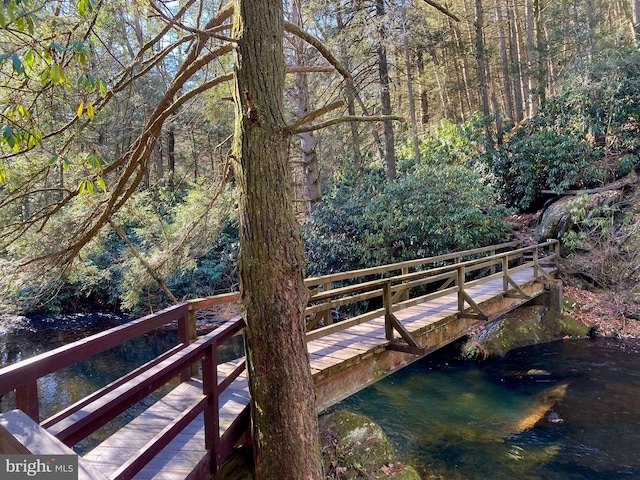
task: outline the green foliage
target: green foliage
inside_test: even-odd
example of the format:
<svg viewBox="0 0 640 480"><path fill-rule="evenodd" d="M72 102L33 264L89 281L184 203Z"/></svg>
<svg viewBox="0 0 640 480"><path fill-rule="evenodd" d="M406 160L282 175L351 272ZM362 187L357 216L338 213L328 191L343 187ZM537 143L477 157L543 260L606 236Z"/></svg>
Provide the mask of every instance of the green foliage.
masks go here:
<svg viewBox="0 0 640 480"><path fill-rule="evenodd" d="M585 140L573 132L558 132L554 129L543 125L534 124L517 130L503 146L496 150L486 154L504 201L511 206L516 206L524 210L530 207L542 189L561 191L574 187L578 188L589 184L596 176L592 166L599 156L598 151Z"/></svg>
<svg viewBox="0 0 640 480"><path fill-rule="evenodd" d="M419 165L391 183L385 183L383 171L369 171L358 174L352 172L340 174L335 180L331 190L304 230L306 241L309 275L317 275L385 264L489 244L504 239L507 229L503 218L507 211L496 204L493 191L482 183L478 175L463 166L447 165L436 167L429 165Z"/></svg>

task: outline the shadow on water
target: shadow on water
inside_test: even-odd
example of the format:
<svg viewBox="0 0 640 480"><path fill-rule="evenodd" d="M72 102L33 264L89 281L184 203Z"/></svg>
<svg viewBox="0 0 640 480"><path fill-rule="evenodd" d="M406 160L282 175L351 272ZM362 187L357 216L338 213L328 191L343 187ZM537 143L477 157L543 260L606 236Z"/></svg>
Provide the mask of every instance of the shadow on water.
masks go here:
<svg viewBox="0 0 640 480"><path fill-rule="evenodd" d="M106 385L178 344L176 329L159 329L145 335L42 378L38 381L41 419L47 418L56 412ZM6 366L127 322L130 318L108 314L75 314L50 317L0 317L0 366ZM176 385L169 385L162 388L129 409L104 427L74 447L81 454L89 450L158 400ZM219 347L218 357L220 364L244 355L241 337L234 337L231 341ZM15 396L11 393L0 398L0 411L15 409Z"/></svg>
<svg viewBox="0 0 640 480"><path fill-rule="evenodd" d="M640 440L640 404L637 400L640 390L640 341L597 339L554 342L515 350L502 359L479 363L457 359L453 350L440 352L408 367L346 400L333 408L351 410L369 417L380 424L405 460L415 465L425 478L468 479L589 479L640 478L640 457L637 453L637 445Z"/></svg>

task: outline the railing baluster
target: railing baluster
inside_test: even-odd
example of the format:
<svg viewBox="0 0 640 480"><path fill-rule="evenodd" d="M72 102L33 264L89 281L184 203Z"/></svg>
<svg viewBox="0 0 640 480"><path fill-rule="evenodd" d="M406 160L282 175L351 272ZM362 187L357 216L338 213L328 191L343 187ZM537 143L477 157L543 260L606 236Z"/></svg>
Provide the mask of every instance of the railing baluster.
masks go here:
<svg viewBox="0 0 640 480"><path fill-rule="evenodd" d="M324 314L324 324L325 326L333 324L331 308L329 308ZM327 282L323 284L323 291L327 291L331 289L332 282Z"/></svg>
<svg viewBox="0 0 640 480"><path fill-rule="evenodd" d="M508 256L504 256L503 258L502 256L502 262L503 284L503 291L506 292L508 291L508 276L509 260Z"/></svg>
<svg viewBox="0 0 640 480"><path fill-rule="evenodd" d="M39 397L37 380L32 380L26 384L16 388L15 391L15 395L16 407L24 412L33 420L38 423L40 422L39 413Z"/></svg>
<svg viewBox="0 0 640 480"><path fill-rule="evenodd" d="M458 297L458 310L461 314L464 310L464 296L465 270L465 265L460 263L457 269L457 275Z"/></svg>
<svg viewBox="0 0 640 480"><path fill-rule="evenodd" d="M390 341L394 339L393 328L391 321L393 311L392 306L391 281L389 280L383 284L383 300L385 311L385 335L386 339Z"/></svg>
<svg viewBox="0 0 640 480"><path fill-rule="evenodd" d="M219 412L219 393L217 373L217 343L213 343L207 347L202 363L203 377L203 392L208 398L207 406L204 412L205 436L205 448L211 452L212 470L216 471L219 466L221 461L219 423L220 425Z"/></svg>
<svg viewBox="0 0 640 480"><path fill-rule="evenodd" d="M190 313L191 312L187 311L178 318L178 326L177 330L178 336L178 342L186 346L190 343L196 339L195 331L193 337L190 330ZM191 366L188 366L181 372L180 377L180 381L184 382L190 379L192 370ZM194 330L195 330L195 318L194 320Z"/></svg>

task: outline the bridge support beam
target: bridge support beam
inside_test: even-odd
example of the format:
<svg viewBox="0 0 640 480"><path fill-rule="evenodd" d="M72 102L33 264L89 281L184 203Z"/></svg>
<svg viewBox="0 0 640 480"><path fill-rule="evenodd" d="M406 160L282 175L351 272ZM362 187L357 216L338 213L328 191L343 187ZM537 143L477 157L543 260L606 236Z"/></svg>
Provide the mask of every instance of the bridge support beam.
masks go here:
<svg viewBox="0 0 640 480"><path fill-rule="evenodd" d="M532 305L542 305L548 308L553 312L561 315L563 307L563 290L561 281L556 281L545 286L545 291L531 302Z"/></svg>

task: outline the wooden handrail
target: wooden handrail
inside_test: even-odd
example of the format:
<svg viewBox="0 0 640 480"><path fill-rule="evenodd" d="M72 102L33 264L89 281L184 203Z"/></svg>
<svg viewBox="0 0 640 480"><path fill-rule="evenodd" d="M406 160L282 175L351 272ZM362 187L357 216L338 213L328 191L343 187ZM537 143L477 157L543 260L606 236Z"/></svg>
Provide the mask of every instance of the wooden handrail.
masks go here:
<svg viewBox="0 0 640 480"><path fill-rule="evenodd" d="M362 299L381 298L383 302L383 311L401 306L416 303L408 298L408 291L412 288L437 282L446 278L455 279L455 287L454 291L458 292L458 304L461 315L487 317L466 293L467 286L477 285L498 277L503 277L505 293L509 288L510 283L509 270L509 262L516 260L521 261L527 253L533 253L533 260L515 267L511 271L534 267L535 276L547 277L544 269L538 267L538 258L541 252L547 250L546 258L555 261L557 267L559 241L549 240L537 245L517 248L506 252L496 253L489 257L483 257L428 269L360 283L319 292L309 298L310 305L305 311L306 315L316 313L313 324L317 322L321 315L326 316L326 311L335 307L356 303ZM325 331L329 334L351 327L354 323L349 320L334 325L328 329L326 325L306 334L309 342L322 337L321 331ZM490 275L467 283L466 277L468 274L480 270L488 270ZM429 299L434 299L452 292L450 281L444 283L442 292L428 294ZM383 291L388 287L390 293L397 293L397 296L386 298ZM353 277L343 276L342 280L361 276L362 269L350 273L356 273ZM466 302L476 314L464 313ZM402 301L397 303L393 300L402 296ZM498 265L502 271L495 272ZM501 247L495 246L494 251ZM488 246L485 250L490 251Z"/></svg>
<svg viewBox="0 0 640 480"><path fill-rule="evenodd" d="M337 273L316 277L312 277L305 279L305 286L311 287L357 277L361 277L410 268L426 264L431 264L450 260L459 261L462 257L466 257L488 252L495 252L496 250L507 249L517 246L522 246L522 241L518 240L484 247L457 252L428 257L375 267L371 267L367 268Z"/></svg>

